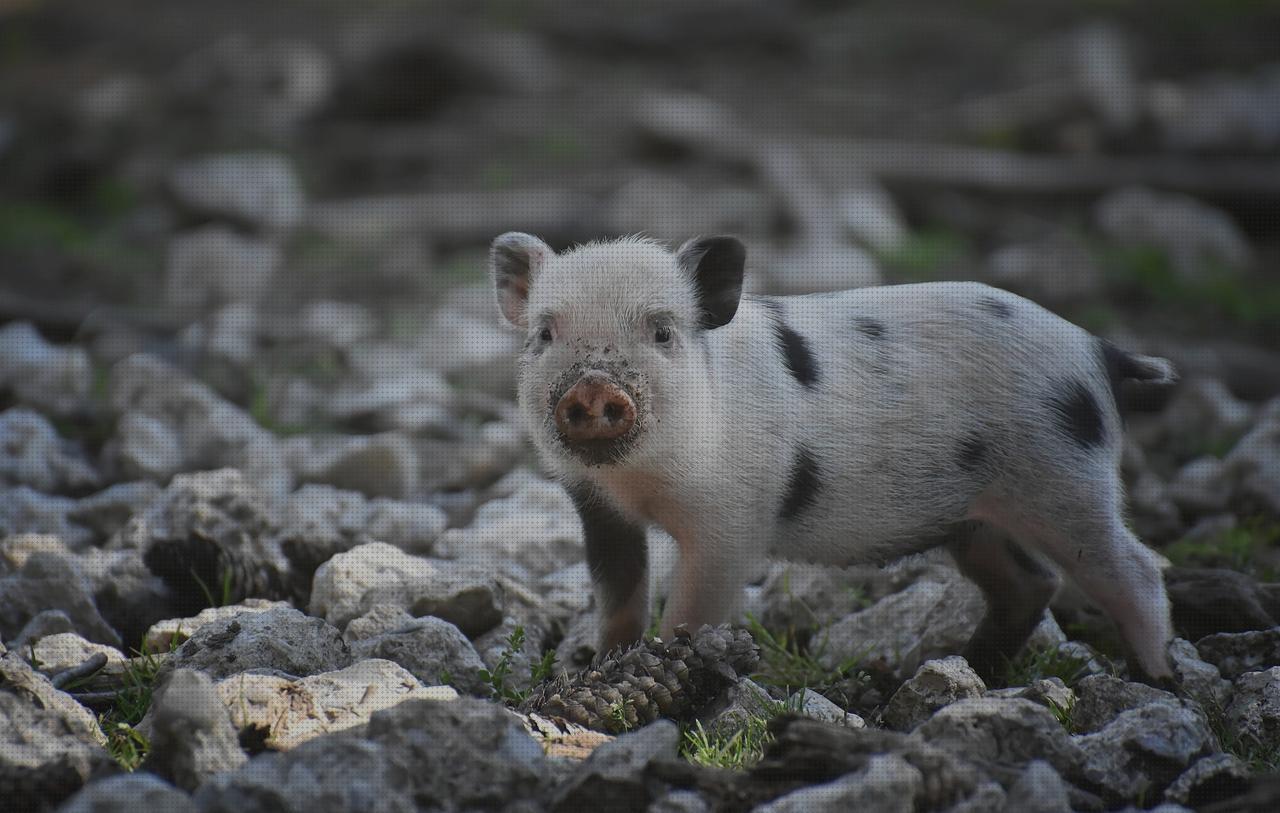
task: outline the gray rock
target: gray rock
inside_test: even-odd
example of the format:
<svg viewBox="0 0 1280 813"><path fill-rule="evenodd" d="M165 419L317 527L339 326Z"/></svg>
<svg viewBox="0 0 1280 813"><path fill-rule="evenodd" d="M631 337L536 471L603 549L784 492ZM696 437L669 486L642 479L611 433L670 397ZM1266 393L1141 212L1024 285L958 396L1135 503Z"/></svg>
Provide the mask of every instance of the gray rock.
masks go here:
<svg viewBox="0 0 1280 813"><path fill-rule="evenodd" d="M782 251L764 253L773 255L770 259L764 260L759 267L768 271L764 282L769 292L780 294L802 294L881 285L882 277L874 257L865 250L837 239L831 238L807 241Z"/></svg>
<svg viewBox="0 0 1280 813"><path fill-rule="evenodd" d="M115 776L88 784L58 808L58 813L138 813L142 811L154 811L158 813L197 813L197 807L188 795L151 773L139 772Z"/></svg>
<svg viewBox="0 0 1280 813"><path fill-rule="evenodd" d="M15 649L30 656L33 651L38 670L51 677L64 670L79 666L92 657L100 654L106 657L103 673L119 675L123 672L126 661L125 655L116 648L91 642L73 632L61 632L54 634L28 637L30 648L19 645Z"/></svg>
<svg viewBox="0 0 1280 813"><path fill-rule="evenodd" d="M294 543L317 549L317 559L326 560L336 553L349 550L357 545L375 541L388 543L411 553L425 554L431 551L447 523L444 513L437 508L423 503L405 502L384 498L367 499L362 493L309 483L290 495L284 506L282 516L283 536Z"/></svg>
<svg viewBox="0 0 1280 813"><path fill-rule="evenodd" d="M1185 83L1161 82L1154 85L1149 94L1148 107L1159 127L1163 142L1176 152L1228 151L1236 153L1272 151L1280 142L1280 118L1276 112L1280 99L1280 71L1272 64L1266 64L1245 75L1232 75L1224 72L1198 73Z"/></svg>
<svg viewBox="0 0 1280 813"><path fill-rule="evenodd" d="M977 627L985 608L985 604L977 587L953 571L944 581L923 580L885 598L868 608L842 619L817 635L826 637L827 648L822 657L823 665L833 667L847 658L858 656L863 660L882 660L894 667L900 676L911 676L922 661L960 651Z"/></svg>
<svg viewBox="0 0 1280 813"><path fill-rule="evenodd" d="M0 387L10 391L19 403L33 407L44 413L69 414L83 408L92 390L94 378L92 365L86 350L76 346L56 346L46 341L30 322L16 321L0 327Z"/></svg>
<svg viewBox="0 0 1280 813"><path fill-rule="evenodd" d="M1227 799L1243 792L1248 788L1250 773L1245 765L1235 756L1227 753L1207 755L1195 762L1166 789L1164 796L1166 801L1199 809L1209 804Z"/></svg>
<svg viewBox="0 0 1280 813"><path fill-rule="evenodd" d="M1008 813L1069 813L1072 809L1067 786L1051 765L1041 760L1033 760L1027 764L1021 774L1009 789L1004 809Z"/></svg>
<svg viewBox="0 0 1280 813"><path fill-rule="evenodd" d="M1075 686L1076 700L1072 714L1073 727L1078 734L1095 732L1107 726L1123 712L1155 703L1180 706L1182 702L1173 694L1139 683L1127 682L1110 676L1097 675L1084 678Z"/></svg>
<svg viewBox="0 0 1280 813"><path fill-rule="evenodd" d="M863 769L845 776L833 782L801 788L756 808L759 813L808 813L815 810L834 813L838 811L867 810L908 813L915 810L917 798L924 792L924 778L920 770L902 757L894 754L879 754L871 757Z"/></svg>
<svg viewBox="0 0 1280 813"><path fill-rule="evenodd" d="M1153 246L1165 251L1179 274L1188 278L1197 278L1206 272L1206 263L1216 262L1238 269L1250 265L1255 257L1249 243L1237 224L1223 211L1185 195L1160 192L1138 187L1127 187L1109 194L1096 205L1094 218L1101 231L1113 240L1126 245Z"/></svg>
<svg viewBox="0 0 1280 813"><path fill-rule="evenodd" d="M306 201L304 193L288 159L283 155L261 152L209 156L177 165L169 177L169 188L179 203L200 214L219 216L268 230L287 230L298 224L305 214Z"/></svg>
<svg viewBox="0 0 1280 813"><path fill-rule="evenodd" d="M92 714L69 697L53 688L47 678L36 673L13 652L0 653L0 796L13 810L42 810L57 804L75 792L94 774L107 772L113 762L101 746L102 735Z"/></svg>
<svg viewBox="0 0 1280 813"><path fill-rule="evenodd" d="M245 613L262 612L277 609L290 609L286 602L271 601L250 598L236 604L203 609L194 617L164 619L152 625L147 631L143 639L144 650L153 653L168 652L183 643L199 630L210 624L231 620Z"/></svg>
<svg viewBox="0 0 1280 813"><path fill-rule="evenodd" d="M855 728L863 728L867 724L861 716L847 711L823 695L810 689L801 689L790 696L787 701L787 707L804 716L814 719Z"/></svg>
<svg viewBox="0 0 1280 813"><path fill-rule="evenodd" d="M81 491L98 487L101 478L75 445L60 438L52 424L40 414L24 408L12 408L0 414L0 483L7 485L26 485L43 492Z"/></svg>
<svg viewBox="0 0 1280 813"><path fill-rule="evenodd" d="M465 693L481 695L487 686L478 674L485 666L472 644L456 626L438 618L425 617L411 620L408 624L356 642L352 645L353 658L380 658L397 663L427 685L449 684Z"/></svg>
<svg viewBox="0 0 1280 813"><path fill-rule="evenodd" d="M990 769L994 766L1021 766L1035 759L1045 760L1060 773L1072 777L1078 775L1084 760L1083 752L1049 710L1029 700L982 697L963 699L942 708L930 719L915 729L912 737L947 750Z"/></svg>
<svg viewBox="0 0 1280 813"><path fill-rule="evenodd" d="M987 260L988 272L994 284L1011 289L1036 301L1048 304L1072 303L1100 295L1103 284L1102 272L1087 248L1078 240L1068 235L1052 235L1048 238L1035 242L1010 245L996 250Z"/></svg>
<svg viewBox="0 0 1280 813"><path fill-rule="evenodd" d="M571 500L559 483L541 481L526 484L510 497L489 501L481 507L468 528L446 530L439 543L439 556L488 564L492 567L501 562L516 562L534 577L542 577L581 560L583 556L581 523Z"/></svg>
<svg viewBox="0 0 1280 813"><path fill-rule="evenodd" d="M1232 692L1232 684L1223 678L1217 668L1201 659L1197 650L1190 642L1177 637L1168 648L1173 664L1174 671L1183 691L1207 709L1225 709L1230 701Z"/></svg>
<svg viewBox="0 0 1280 813"><path fill-rule="evenodd" d="M373 638L389 632L410 626L416 619L403 608L396 605L380 604L372 607L367 613L349 622L343 632L344 639L351 643Z"/></svg>
<svg viewBox="0 0 1280 813"><path fill-rule="evenodd" d="M993 781L986 781L978 785L970 796L961 800L947 809L951 813L988 813L1005 809L1007 795L1000 783Z"/></svg>
<svg viewBox="0 0 1280 813"><path fill-rule="evenodd" d="M164 669L196 669L217 680L251 670L267 670L295 677L303 677L341 668L351 663L351 654L339 631L318 618L309 617L296 610L289 608L237 614L232 618L208 624L198 630L171 655Z"/></svg>
<svg viewBox="0 0 1280 813"><path fill-rule="evenodd" d="M190 308L210 308L232 302L255 301L265 293L282 259L281 250L272 243L246 236L228 227L214 224L176 235L170 242L166 261L165 301L172 306Z"/></svg>
<svg viewBox="0 0 1280 813"><path fill-rule="evenodd" d="M1168 496L1180 509L1196 515L1226 510L1234 490L1226 465L1222 459L1211 456L1203 456L1190 461L1179 469L1168 488Z"/></svg>
<svg viewBox="0 0 1280 813"><path fill-rule="evenodd" d="M1076 704L1076 696L1074 691L1066 686L1060 677L1052 677L1033 681L1024 687L1013 687L986 692L988 696L1004 698L1020 698L1030 700L1048 708L1056 714L1064 711L1070 712Z"/></svg>
<svg viewBox="0 0 1280 813"><path fill-rule="evenodd" d="M908 731L926 720L938 709L962 699L980 697L986 690L985 684L961 656L950 656L944 659L929 661L923 664L912 678L905 682L892 696L882 715L885 725L896 730Z"/></svg>
<svg viewBox="0 0 1280 813"><path fill-rule="evenodd" d="M41 640L46 637L62 634L74 634L74 624L68 615L62 610L45 610L38 613L27 622L17 636L9 642L13 649L17 651L26 651L30 644Z"/></svg>
<svg viewBox="0 0 1280 813"><path fill-rule="evenodd" d="M1203 715L1198 709L1173 703L1156 702L1125 711L1098 732L1079 737L1077 743L1086 756L1085 776L1114 801L1131 800L1141 797L1155 798L1195 761L1217 749L1216 742Z"/></svg>
<svg viewBox="0 0 1280 813"><path fill-rule="evenodd" d="M55 536L64 542L69 548L79 550L93 543L95 535L91 530L72 521L70 517L77 505L76 501L68 497L44 495L24 485L11 488L0 488L0 538L23 534L38 534Z"/></svg>
<svg viewBox="0 0 1280 813"><path fill-rule="evenodd" d="M162 493L161 487L155 483L147 481L139 481L115 484L90 496L80 499L68 516L70 520L93 531L101 539L107 539L120 530L133 515L143 513Z"/></svg>
<svg viewBox="0 0 1280 813"><path fill-rule="evenodd" d="M383 433L377 435L315 438L309 437L288 438L283 445L285 456L299 483L318 483L361 493L369 497L387 497L401 499L412 496L417 490L419 479L419 459L413 444L406 436L396 433Z"/></svg>
<svg viewBox="0 0 1280 813"><path fill-rule="evenodd" d="M876 252L889 252L899 248L908 235L909 230L905 220L892 197L887 190L872 178L864 177L857 183L837 192L834 208L845 233L857 243Z"/></svg>
<svg viewBox="0 0 1280 813"><path fill-rule="evenodd" d="M0 640L12 641L34 617L47 610L61 610L69 618L75 631L94 642L119 648L122 644L119 635L102 617L88 592L86 583L69 557L49 552L39 552L31 555L17 571L7 576L0 576Z"/></svg>
<svg viewBox="0 0 1280 813"><path fill-rule="evenodd" d="M747 678L743 678L730 686L701 713L700 722L709 733L728 736L744 727L750 719L771 716L770 711L778 706L778 701L774 700L764 688Z"/></svg>
<svg viewBox="0 0 1280 813"><path fill-rule="evenodd" d="M648 813L707 813L711 809L709 805L697 792L688 790L678 790L670 792L654 801L648 808Z"/></svg>
<svg viewBox="0 0 1280 813"><path fill-rule="evenodd" d="M1280 750L1280 667L1273 667L1263 671L1245 673L1236 679L1234 685L1234 696L1226 710L1226 719L1228 727L1239 741L1271 751Z"/></svg>
<svg viewBox="0 0 1280 813"><path fill-rule="evenodd" d="M1217 633L1232 633L1273 628L1277 622L1268 607L1270 601L1252 577L1229 568L1167 567L1164 572L1164 578L1172 609L1174 628L1189 638L1198 638Z"/></svg>
<svg viewBox="0 0 1280 813"><path fill-rule="evenodd" d="M1217 667L1222 676L1227 679L1234 679L1247 672L1259 671L1280 665L1280 627L1265 630L1239 633L1220 633L1207 636L1197 641L1195 646L1202 658Z"/></svg>
<svg viewBox="0 0 1280 813"><path fill-rule="evenodd" d="M309 610L341 628L379 603L403 607L413 616L434 615L458 626L472 640L496 626L503 618L503 588L481 571L446 561L414 557L386 543L369 543L333 557L316 571Z"/></svg>
<svg viewBox="0 0 1280 813"><path fill-rule="evenodd" d="M595 749L558 793L552 805L552 810L569 812L598 806L608 810L644 811L651 797L644 776L645 768L654 760L676 760L681 737L680 729L673 721L659 720L634 732L621 735Z"/></svg>
<svg viewBox="0 0 1280 813"><path fill-rule="evenodd" d="M1236 484L1236 500L1256 505L1275 515L1280 515L1280 398L1274 398L1262 411L1253 427L1236 445L1225 460L1228 473Z"/></svg>
<svg viewBox="0 0 1280 813"><path fill-rule="evenodd" d="M122 416L117 423L116 450L116 461L121 473L126 477L136 477L154 480L165 480L183 469L186 459L180 435L174 427L159 418L131 411Z"/></svg>
<svg viewBox="0 0 1280 813"><path fill-rule="evenodd" d="M170 673L154 695L150 712L151 747L143 767L170 781L179 788L192 792L213 775L240 767L247 759L239 745L237 732L210 678L202 672L181 668Z"/></svg>
<svg viewBox="0 0 1280 813"><path fill-rule="evenodd" d="M865 608L871 604L905 585L896 583L894 575L879 567L856 566L841 568L812 564L779 561L773 564L765 580L762 599L764 606L760 620L767 629L802 629L814 626L827 626Z"/></svg>

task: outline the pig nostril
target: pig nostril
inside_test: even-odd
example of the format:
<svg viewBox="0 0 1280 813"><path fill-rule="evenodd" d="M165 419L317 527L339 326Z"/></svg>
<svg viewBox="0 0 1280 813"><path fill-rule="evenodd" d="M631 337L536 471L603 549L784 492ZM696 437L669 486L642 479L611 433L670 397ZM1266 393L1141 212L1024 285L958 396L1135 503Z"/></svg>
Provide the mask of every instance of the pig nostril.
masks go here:
<svg viewBox="0 0 1280 813"><path fill-rule="evenodd" d="M612 402L605 405L603 412L606 419L610 422L616 422L622 419L623 415L623 409L617 402Z"/></svg>
<svg viewBox="0 0 1280 813"><path fill-rule="evenodd" d="M585 409L579 404L573 404L567 411L566 416L569 422L575 424L584 421L587 417Z"/></svg>

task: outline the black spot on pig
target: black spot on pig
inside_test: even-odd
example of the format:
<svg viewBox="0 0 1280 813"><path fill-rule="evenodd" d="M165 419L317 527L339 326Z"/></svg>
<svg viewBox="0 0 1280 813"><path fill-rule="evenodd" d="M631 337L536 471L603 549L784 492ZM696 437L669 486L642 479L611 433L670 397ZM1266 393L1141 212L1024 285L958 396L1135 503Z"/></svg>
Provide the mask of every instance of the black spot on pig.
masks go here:
<svg viewBox="0 0 1280 813"><path fill-rule="evenodd" d="M620 514L589 485L581 483L571 483L567 489L582 522L587 559L592 578L599 591L605 614L614 613L626 604L646 571L647 557L645 529Z"/></svg>
<svg viewBox="0 0 1280 813"><path fill-rule="evenodd" d="M979 299L977 302L979 308L1002 319L1007 319L1012 318L1013 312L1009 304L993 297L987 296Z"/></svg>
<svg viewBox="0 0 1280 813"><path fill-rule="evenodd" d="M877 339L882 337L885 332L885 328L882 323L874 319L863 317L858 317L855 322L857 330L870 338Z"/></svg>
<svg viewBox="0 0 1280 813"><path fill-rule="evenodd" d="M1092 448L1102 445L1105 439L1105 430L1102 413L1097 400L1091 391L1081 381L1070 381L1061 386L1058 391L1048 398L1047 403L1061 429L1082 448Z"/></svg>
<svg viewBox="0 0 1280 813"><path fill-rule="evenodd" d="M799 446L791 470L787 487L779 513L780 518L787 520L794 519L807 507L814 503L821 484L820 472L817 462L810 451L805 446Z"/></svg>
<svg viewBox="0 0 1280 813"><path fill-rule="evenodd" d="M975 432L968 435L961 441L956 459L957 464L963 471L974 472L982 467L988 456L988 448L986 443L980 435Z"/></svg>
<svg viewBox="0 0 1280 813"><path fill-rule="evenodd" d="M1022 546L1011 540L1005 540L1006 552L1018 567L1029 574L1043 578L1053 578L1054 574L1039 561L1025 550Z"/></svg>

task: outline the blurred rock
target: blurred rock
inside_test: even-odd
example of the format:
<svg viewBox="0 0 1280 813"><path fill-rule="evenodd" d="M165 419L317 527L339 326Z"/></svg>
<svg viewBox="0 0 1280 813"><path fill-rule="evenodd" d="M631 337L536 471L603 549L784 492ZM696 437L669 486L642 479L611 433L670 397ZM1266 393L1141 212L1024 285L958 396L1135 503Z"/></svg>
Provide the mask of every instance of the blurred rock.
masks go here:
<svg viewBox="0 0 1280 813"><path fill-rule="evenodd" d="M1217 744L1202 713L1192 707L1163 702L1144 705L1122 712L1102 730L1078 738L1079 746L1086 756L1085 774L1115 801L1135 799L1144 794L1158 794L1170 785L1195 761L1217 750Z"/></svg>
<svg viewBox="0 0 1280 813"><path fill-rule="evenodd" d="M1198 810L1211 803L1226 801L1244 792L1248 788L1249 769L1236 757L1226 752L1203 757L1197 761L1166 789L1164 797L1167 801L1191 807Z"/></svg>
<svg viewBox="0 0 1280 813"><path fill-rule="evenodd" d="M184 642L205 626L215 623L229 621L243 614L290 608L286 602L250 598L236 604L206 608L193 617L168 619L160 621L148 629L143 640L144 651L154 653L168 652Z"/></svg>
<svg viewBox="0 0 1280 813"><path fill-rule="evenodd" d="M0 577L0 641L12 641L23 629L25 625L39 614L49 610L61 610L70 619L74 630L93 642L119 648L123 646L120 637L103 619L87 590L87 585L70 557L53 553L40 552L32 555L14 572Z"/></svg>
<svg viewBox="0 0 1280 813"><path fill-rule="evenodd" d="M923 794L924 778L920 770L902 757L892 754L871 756L863 769L832 782L800 788L757 808L758 813L807 813L811 812L835 813L839 811L862 810L886 811L886 813L909 813L917 809L918 798Z"/></svg>
<svg viewBox="0 0 1280 813"><path fill-rule="evenodd" d="M338 421L368 423L379 429L418 432L430 430L444 431L453 426L454 418L450 411L457 401L453 387L437 371L421 368L390 377L344 386L326 400L322 407L329 416Z"/></svg>
<svg viewBox="0 0 1280 813"><path fill-rule="evenodd" d="M483 695L487 685L478 674L485 666L471 643L456 626L440 619L428 616L414 619L400 627L354 642L352 646L353 658L378 658L396 663L427 685L447 684L467 694Z"/></svg>
<svg viewBox="0 0 1280 813"><path fill-rule="evenodd" d="M138 813L142 811L155 811L159 813L198 813L198 809L188 795L153 774L144 771L110 777L88 784L58 808L58 813Z"/></svg>
<svg viewBox="0 0 1280 813"><path fill-rule="evenodd" d="M881 715L885 725L896 730L909 731L932 716L935 711L961 699L979 697L987 690L982 680L968 665L964 658L957 656L950 656L939 660L932 660L922 664L913 677L904 683L892 696Z"/></svg>
<svg viewBox="0 0 1280 813"><path fill-rule="evenodd" d="M71 345L57 346L47 342L30 322L14 321L0 327L0 389L9 391L16 401L47 413L62 415L75 412L84 406L92 389L94 377L91 361L83 348Z"/></svg>
<svg viewBox="0 0 1280 813"><path fill-rule="evenodd" d="M1127 187L1111 193L1096 204L1094 218L1099 228L1106 236L1123 245L1155 247L1165 251L1175 270L1184 278L1199 279L1212 269L1205 264L1215 263L1228 269L1241 269L1251 266L1254 260L1253 250L1239 226L1224 212L1188 196L1154 191L1138 187Z"/></svg>
<svg viewBox="0 0 1280 813"><path fill-rule="evenodd" d="M425 686L401 666L386 660L374 658L360 661L348 667L297 679L265 674L242 674L221 680L217 685L220 708L224 705L238 731L254 730L264 747L280 751L287 751L325 734L363 726L374 713L408 700L448 701L458 699L457 691L447 686Z"/></svg>
<svg viewBox="0 0 1280 813"><path fill-rule="evenodd" d="M257 301L267 290L282 260L281 250L273 244L256 238L245 236L225 226L214 224L176 235L170 242L166 262L165 299L168 304L181 308L205 309L232 302Z"/></svg>
<svg viewBox="0 0 1280 813"><path fill-rule="evenodd" d="M1111 724L1120 714L1128 710L1156 703L1162 703L1180 706L1180 701L1173 694L1139 683L1128 682L1106 675L1087 676L1075 686L1076 700L1071 717L1074 731L1084 734L1096 732Z"/></svg>
<svg viewBox="0 0 1280 813"><path fill-rule="evenodd" d="M222 217L264 230L275 231L287 230L300 223L305 214L306 203L305 195L288 158L281 154L266 152L247 152L213 155L191 160L176 166L168 178L169 189L180 204L200 215Z"/></svg>
<svg viewBox="0 0 1280 813"><path fill-rule="evenodd" d="M1201 659L1196 649L1189 641L1176 637L1169 648L1175 674L1183 692L1207 709L1225 709L1230 701L1232 692L1232 683L1222 678L1218 668Z"/></svg>
<svg viewBox="0 0 1280 813"><path fill-rule="evenodd" d="M209 623L195 631L192 636L172 653L163 668L165 672L177 669L196 669L218 681L250 670L266 670L294 677L303 677L342 668L351 663L351 654L339 631L318 618L309 617L291 607L255 612L242 612L228 619Z"/></svg>
<svg viewBox="0 0 1280 813"><path fill-rule="evenodd" d="M765 291L785 295L832 291L879 285L882 281L880 271L873 257L862 248L838 242L806 241L785 251L778 252L755 261L755 266L764 272L761 276ZM752 278L748 276L748 285L752 283Z"/></svg>
<svg viewBox="0 0 1280 813"><path fill-rule="evenodd" d="M434 312L416 344L425 363L463 385L506 398L514 392L516 361L521 343L520 337L513 331L499 325L497 313L492 310L485 319L472 316L455 307L444 307Z"/></svg>
<svg viewBox="0 0 1280 813"><path fill-rule="evenodd" d="M472 523L466 528L445 531L437 547L441 557L472 562L478 566L496 567L498 563L516 562L528 575L538 578L583 559L581 523L572 502L562 486L550 481L528 483L511 497L492 500L481 506Z"/></svg>
<svg viewBox="0 0 1280 813"><path fill-rule="evenodd" d="M1260 591L1256 581L1247 575L1223 568L1203 568L1169 567L1163 573L1171 604L1175 629L1189 639L1200 639L1215 633L1237 633L1252 630L1264 630L1276 626L1277 620L1266 605L1269 600Z"/></svg>
<svg viewBox="0 0 1280 813"><path fill-rule="evenodd" d="M403 608L392 604L376 604L367 613L349 622L343 632L344 639L352 644L377 637L393 631L410 627L417 620Z"/></svg>
<svg viewBox="0 0 1280 813"><path fill-rule="evenodd" d="M1228 475L1227 467L1222 459L1211 456L1203 456L1195 459L1180 468L1168 488L1169 498L1182 510L1194 515L1201 515L1226 510L1233 494L1233 485Z"/></svg>
<svg viewBox="0 0 1280 813"><path fill-rule="evenodd" d="M1228 474L1236 483L1236 501L1248 507L1267 512L1274 516L1280 516L1280 397L1269 402L1258 417L1253 427L1236 445L1225 459Z"/></svg>
<svg viewBox="0 0 1280 813"><path fill-rule="evenodd" d="M771 201L758 190L746 188L716 187L711 189L695 188L679 177L646 173L627 180L611 197L606 217L611 232L619 234L643 233L662 239L674 240L701 234L732 233L759 234L767 231L773 212Z"/></svg>
<svg viewBox="0 0 1280 813"><path fill-rule="evenodd" d="M8 642L11 648L17 651L25 651L30 643L39 641L46 637L67 633L74 634L74 625L67 613L61 610L43 610L34 616L24 625L15 638Z"/></svg>
<svg viewBox="0 0 1280 813"><path fill-rule="evenodd" d="M599 806L603 809L620 811L645 810L651 798L651 790L644 775L650 763L656 760L676 760L682 736L679 726L668 720L659 720L636 731L621 735L597 747L558 791L550 810L568 812Z"/></svg>
<svg viewBox="0 0 1280 813"><path fill-rule="evenodd" d="M386 543L370 543L335 556L316 571L309 610L341 628L376 605L385 604L404 607L414 616L433 615L455 624L472 640L502 621L503 589L484 572L445 561L411 556Z"/></svg>
<svg viewBox="0 0 1280 813"><path fill-rule="evenodd" d="M1259 671L1280 665L1280 626L1265 630L1237 633L1218 633L1198 640L1195 645L1202 658L1217 667L1224 678L1232 680L1247 672Z"/></svg>
<svg viewBox="0 0 1280 813"><path fill-rule="evenodd" d="M836 195L835 207L846 233L857 243L875 252L889 252L899 247L908 234L908 228L904 219L892 197L883 187L868 177L861 185L847 187Z"/></svg>
<svg viewBox="0 0 1280 813"><path fill-rule="evenodd" d="M27 485L40 492L78 492L99 487L100 477L75 444L61 439L56 429L40 414L24 408L13 408L0 413L0 485Z"/></svg>
<svg viewBox="0 0 1280 813"><path fill-rule="evenodd" d="M1004 810L1011 812L1018 811L1025 813L1069 813L1072 809L1066 785L1050 764L1040 760L1032 760L1025 768L1009 790Z"/></svg>
<svg viewBox="0 0 1280 813"><path fill-rule="evenodd" d="M1259 67L1252 75L1242 77L1222 74L1200 75L1185 83L1161 82L1153 84L1147 93L1147 108L1160 129L1164 144L1176 151L1268 152L1280 144L1280 70L1280 66L1272 64Z"/></svg>
<svg viewBox="0 0 1280 813"><path fill-rule="evenodd" d="M1036 242L1009 245L997 250L988 258L987 268L991 283L1012 290L1042 304L1059 305L1100 297L1103 287L1102 273L1087 248L1074 238L1058 234Z"/></svg>
<svg viewBox="0 0 1280 813"><path fill-rule="evenodd" d="M308 304L299 315L298 336L302 340L338 349L349 348L371 337L378 330L378 318L366 307L356 303L332 301L319 301Z"/></svg>
<svg viewBox="0 0 1280 813"><path fill-rule="evenodd" d="M1239 676L1234 682L1234 696L1226 711L1226 721L1229 728L1238 741L1250 748L1259 748L1270 754L1280 748L1280 667L1272 667L1264 671L1248 672Z"/></svg>
<svg viewBox="0 0 1280 813"><path fill-rule="evenodd" d="M107 539L120 530L133 515L141 513L162 494L162 488L155 483L148 481L136 481L116 484L79 500L68 516L70 520L93 531L101 539Z"/></svg>
<svg viewBox="0 0 1280 813"><path fill-rule="evenodd" d="M227 710L208 675L188 669L178 669L170 673L154 694L149 712L151 747L143 764L144 768L172 782L184 790L193 791L215 774L236 769L248 760L239 745L237 734Z"/></svg>
<svg viewBox="0 0 1280 813"><path fill-rule="evenodd" d="M171 426L161 419L138 413L132 412L122 415L117 424L117 460L121 473L126 477L137 477L164 481L183 469L185 462L185 455L179 433Z"/></svg>
<svg viewBox="0 0 1280 813"><path fill-rule="evenodd" d="M880 660L890 665L901 676L910 676L924 660L961 650L976 628L986 608L978 588L954 571L944 575L939 570L939 580L923 580L833 624L816 634L828 643L822 658L824 665L832 667L851 656L860 655L864 662Z"/></svg>
<svg viewBox="0 0 1280 813"><path fill-rule="evenodd" d="M282 444L289 465L300 483L318 483L361 493L369 497L387 497L401 499L412 496L417 489L419 480L419 461L413 443L403 435L395 432L369 436L316 437L291 437Z"/></svg>

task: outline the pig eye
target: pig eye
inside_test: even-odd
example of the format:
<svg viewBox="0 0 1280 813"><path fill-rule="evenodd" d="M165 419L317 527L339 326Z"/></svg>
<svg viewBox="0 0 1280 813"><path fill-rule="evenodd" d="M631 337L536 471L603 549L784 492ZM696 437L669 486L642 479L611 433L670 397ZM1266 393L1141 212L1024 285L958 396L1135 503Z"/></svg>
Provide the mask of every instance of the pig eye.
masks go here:
<svg viewBox="0 0 1280 813"><path fill-rule="evenodd" d="M654 338L655 343L666 344L672 339L672 330L670 326L666 325L660 325L655 329Z"/></svg>
<svg viewBox="0 0 1280 813"><path fill-rule="evenodd" d="M542 342L547 343L552 341L553 337L551 329L548 327L543 327L539 333L539 338Z"/></svg>

